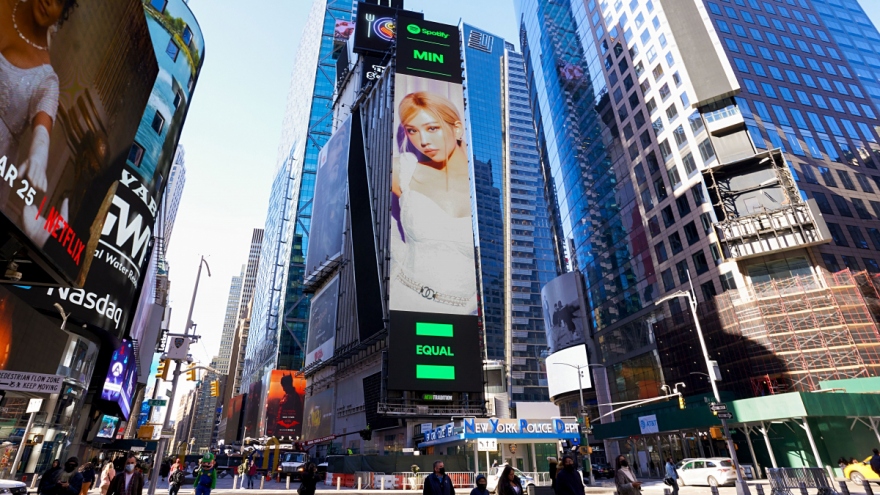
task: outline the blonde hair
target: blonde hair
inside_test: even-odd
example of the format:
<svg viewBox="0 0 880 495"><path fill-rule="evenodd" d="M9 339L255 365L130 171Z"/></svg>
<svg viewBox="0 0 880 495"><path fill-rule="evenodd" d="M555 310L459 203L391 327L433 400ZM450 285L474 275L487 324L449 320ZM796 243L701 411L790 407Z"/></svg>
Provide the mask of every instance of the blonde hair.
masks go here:
<svg viewBox="0 0 880 495"><path fill-rule="evenodd" d="M399 106L399 116L402 124L404 125L418 114L419 112L424 111L428 113L444 123L451 128L454 128L456 123L462 123L460 115L452 102L446 98L432 93L424 92L416 92L408 94L404 97Z"/></svg>

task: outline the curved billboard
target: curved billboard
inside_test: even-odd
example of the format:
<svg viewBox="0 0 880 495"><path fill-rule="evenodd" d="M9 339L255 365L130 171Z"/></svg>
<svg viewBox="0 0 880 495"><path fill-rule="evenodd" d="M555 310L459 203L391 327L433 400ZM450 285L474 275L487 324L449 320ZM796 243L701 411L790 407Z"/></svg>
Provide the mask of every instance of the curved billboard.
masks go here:
<svg viewBox="0 0 880 495"><path fill-rule="evenodd" d="M575 345L585 344L588 333L588 324L586 318L586 305L584 300L579 272L569 272L553 279L542 288L541 292L543 315L545 322L545 330L550 354Z"/></svg>

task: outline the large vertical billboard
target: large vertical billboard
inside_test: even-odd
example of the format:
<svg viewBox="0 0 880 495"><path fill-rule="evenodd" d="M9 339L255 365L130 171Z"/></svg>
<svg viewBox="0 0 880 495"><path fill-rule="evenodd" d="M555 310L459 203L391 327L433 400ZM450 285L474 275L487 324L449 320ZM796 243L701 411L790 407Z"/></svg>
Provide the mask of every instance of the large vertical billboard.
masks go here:
<svg viewBox="0 0 880 495"><path fill-rule="evenodd" d="M124 419L129 418L137 380L137 370L134 346L131 340L124 339L119 348L114 351L102 390L101 399L107 401L115 403L119 408Z"/></svg>
<svg viewBox="0 0 880 495"><path fill-rule="evenodd" d="M225 444L230 445L238 441L242 440L241 433L243 414L245 408L247 404L247 394L242 394L231 398L224 413L227 421L224 439Z"/></svg>
<svg viewBox="0 0 880 495"><path fill-rule="evenodd" d="M273 370L271 376L267 397L266 418L266 436L296 440L301 436L304 419L303 415L306 380L303 374L295 371Z"/></svg>
<svg viewBox="0 0 880 495"><path fill-rule="evenodd" d="M327 437L333 433L332 422L335 415L334 398L334 389L328 389L317 394L307 397L305 401L305 423L302 436L305 441Z"/></svg>
<svg viewBox="0 0 880 495"><path fill-rule="evenodd" d="M588 335L587 310L582 289L582 283L579 272L575 271L564 274L552 280L543 287L541 291L542 306L545 323L545 329L550 355L571 346L584 344Z"/></svg>
<svg viewBox="0 0 880 495"><path fill-rule="evenodd" d="M399 204L399 212L391 221L389 301L391 332L388 378L389 389L474 392L482 391L481 366L477 310L476 268L470 193L471 189L466 137L459 46L459 32L456 27L426 21L400 13L398 19L393 136L392 201Z"/></svg>
<svg viewBox="0 0 880 495"><path fill-rule="evenodd" d="M337 275L313 297L310 306L309 329L306 350L305 367L317 361L328 359L334 355L337 318L337 313L339 289L339 275Z"/></svg>
<svg viewBox="0 0 880 495"><path fill-rule="evenodd" d="M53 2L49 9L44 1L11 1L0 13L4 26L13 27L0 33L5 55L0 62L0 191L0 210L53 268L74 285L82 287L98 256L96 250L129 152L159 69L140 0L122 0L111 2Z"/></svg>
<svg viewBox="0 0 880 495"><path fill-rule="evenodd" d="M309 243L306 264L306 272L307 276L318 270L326 263L342 255L345 207L347 199L346 186L348 171L349 148L351 133L351 117L340 126L320 151L319 155L309 235Z"/></svg>

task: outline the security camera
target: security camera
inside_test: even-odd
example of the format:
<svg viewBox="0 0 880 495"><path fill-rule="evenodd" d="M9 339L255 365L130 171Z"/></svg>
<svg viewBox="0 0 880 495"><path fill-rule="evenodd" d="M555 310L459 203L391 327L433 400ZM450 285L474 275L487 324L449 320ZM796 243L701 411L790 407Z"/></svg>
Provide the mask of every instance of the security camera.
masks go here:
<svg viewBox="0 0 880 495"><path fill-rule="evenodd" d="M22 273L18 271L18 264L11 260L7 265L4 277L9 280L16 282L20 281L22 277Z"/></svg>

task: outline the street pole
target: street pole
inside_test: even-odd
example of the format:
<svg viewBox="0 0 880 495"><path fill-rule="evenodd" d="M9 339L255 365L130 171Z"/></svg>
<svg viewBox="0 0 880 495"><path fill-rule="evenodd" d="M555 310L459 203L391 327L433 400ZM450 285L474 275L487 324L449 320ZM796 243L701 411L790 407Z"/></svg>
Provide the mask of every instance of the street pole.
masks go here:
<svg viewBox="0 0 880 495"><path fill-rule="evenodd" d="M154 456L154 463L150 478L149 495L155 495L162 459L166 450L167 440L163 434L157 445L157 450ZM178 360L173 376L171 392L166 409L162 430L167 430L170 426L171 413L180 375L183 367L183 362ZM209 265L202 255L200 262L194 287L186 325L184 332L184 336L188 335L190 330L193 325L192 318L193 310L199 286L201 271L203 265L207 268L209 278L211 275Z"/></svg>
<svg viewBox="0 0 880 495"><path fill-rule="evenodd" d="M578 385L580 398L579 401L579 413L583 419L589 418L588 417L585 411L585 403L583 393L582 380L582 369L588 369L589 365L585 366L577 365L573 365L566 363L554 363L565 365L576 369L578 374ZM589 473L589 480L591 485L595 485L595 480L592 468L589 441L589 434L585 434L585 438L587 439L587 453L586 455L588 463Z"/></svg>
<svg viewBox="0 0 880 495"><path fill-rule="evenodd" d="M10 476L13 480L21 461L27 440L34 423L37 411L34 411L30 413L29 419L23 434L22 439L16 453L12 466L11 467Z"/></svg>

